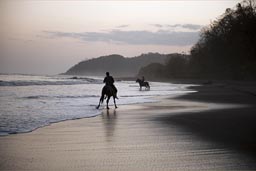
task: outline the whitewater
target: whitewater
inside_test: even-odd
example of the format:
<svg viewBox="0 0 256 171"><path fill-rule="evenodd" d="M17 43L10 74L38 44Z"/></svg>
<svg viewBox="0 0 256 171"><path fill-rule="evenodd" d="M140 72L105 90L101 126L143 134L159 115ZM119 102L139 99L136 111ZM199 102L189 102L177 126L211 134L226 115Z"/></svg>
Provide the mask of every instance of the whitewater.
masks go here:
<svg viewBox="0 0 256 171"><path fill-rule="evenodd" d="M87 118L96 116L102 113L102 110L106 110L104 104L98 111L95 106L98 104L103 84L103 78L97 77L75 77L62 75L48 76L24 75L1 75L0 77L0 136L9 135L9 134L30 132L38 128L54 123L62 121L83 118ZM118 89L118 96L117 105L124 105L142 103L149 103L156 102L155 96L177 95L192 92L186 88L192 85L184 84L177 84L154 82L150 82L151 91L139 90L139 85L134 81L120 81L116 80L115 85ZM110 103L110 108L113 108L113 101L111 98Z"/></svg>

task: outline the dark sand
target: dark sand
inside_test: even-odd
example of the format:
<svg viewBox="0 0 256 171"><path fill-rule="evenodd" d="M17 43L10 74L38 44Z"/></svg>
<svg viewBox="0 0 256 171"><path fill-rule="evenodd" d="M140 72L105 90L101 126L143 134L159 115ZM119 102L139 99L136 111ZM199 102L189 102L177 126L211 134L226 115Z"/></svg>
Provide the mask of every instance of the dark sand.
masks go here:
<svg viewBox="0 0 256 171"><path fill-rule="evenodd" d="M179 97L157 98L161 102L138 105L131 105L121 106L117 109L103 110L103 114L96 117L63 122L44 127L30 133L0 137L0 170L256 170L255 132L256 116L255 95L249 91L235 87L219 85L208 85L201 87L193 87L200 92Z"/></svg>
<svg viewBox="0 0 256 171"><path fill-rule="evenodd" d="M256 158L256 92L256 88L251 85L246 86L236 85L220 84L218 85L208 85L196 87L190 87L198 92L177 97L176 99L210 103L219 104L232 104L236 106L242 106L237 108L217 109L203 111L192 113L191 112L173 116L156 117L156 119L168 125L174 124L184 129L205 140L217 143L232 149L237 150L242 153L250 154L254 158Z"/></svg>

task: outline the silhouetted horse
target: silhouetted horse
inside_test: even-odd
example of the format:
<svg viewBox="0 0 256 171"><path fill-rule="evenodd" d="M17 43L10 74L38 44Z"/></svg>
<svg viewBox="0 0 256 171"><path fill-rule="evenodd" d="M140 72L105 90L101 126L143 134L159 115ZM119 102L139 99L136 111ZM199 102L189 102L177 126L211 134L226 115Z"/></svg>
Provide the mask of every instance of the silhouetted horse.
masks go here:
<svg viewBox="0 0 256 171"><path fill-rule="evenodd" d="M136 82L138 82L140 86L140 90L141 90L143 86L147 89L149 90L150 88L149 83L145 81L143 81L139 79L137 79Z"/></svg>
<svg viewBox="0 0 256 171"><path fill-rule="evenodd" d="M109 106L108 105L110 97L112 96L114 101L115 108L117 108L115 100L116 96L117 91L116 93L113 88L110 86L104 86L102 90L101 98L100 98L98 106L96 107L97 109L101 106L99 105L102 104L106 95L107 99L107 109L109 109Z"/></svg>

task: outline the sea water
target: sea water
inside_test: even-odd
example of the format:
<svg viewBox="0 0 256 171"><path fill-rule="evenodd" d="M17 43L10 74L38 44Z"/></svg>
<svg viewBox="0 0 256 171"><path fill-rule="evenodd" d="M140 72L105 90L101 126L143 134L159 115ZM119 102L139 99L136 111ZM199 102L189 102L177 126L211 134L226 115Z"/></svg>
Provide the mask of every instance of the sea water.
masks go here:
<svg viewBox="0 0 256 171"><path fill-rule="evenodd" d="M57 122L74 119L91 117L96 116L102 113L102 110L105 110L105 105L104 103L100 109L96 109L101 94L101 90L104 85L102 80L104 78L90 77L76 77L60 75L52 76L19 75L18 75L0 75L0 135L7 135L15 133L20 133L29 132L41 127ZM117 105L154 102L157 101L151 97L158 96L175 95L192 92L186 88L191 85L154 82L150 82L151 89L149 90L139 89L139 85L134 81L116 81L115 84L118 90L118 96ZM109 103L112 108L113 100L111 99Z"/></svg>

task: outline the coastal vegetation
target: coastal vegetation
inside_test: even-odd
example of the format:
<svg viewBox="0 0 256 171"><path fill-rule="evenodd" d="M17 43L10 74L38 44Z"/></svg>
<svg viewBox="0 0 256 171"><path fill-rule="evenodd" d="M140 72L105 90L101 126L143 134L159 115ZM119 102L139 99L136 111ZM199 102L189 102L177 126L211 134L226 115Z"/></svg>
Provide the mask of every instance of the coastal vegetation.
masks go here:
<svg viewBox="0 0 256 171"><path fill-rule="evenodd" d="M201 31L199 41L191 48L190 55L178 54L174 57L170 58L168 62L164 65L156 64L151 64L141 68L138 75L140 76L144 75L149 79L162 79L183 78L216 79L243 80L256 80L256 3L251 0L247 0L240 3L238 3L234 9L228 8L218 19L214 21L208 26L204 27Z"/></svg>

